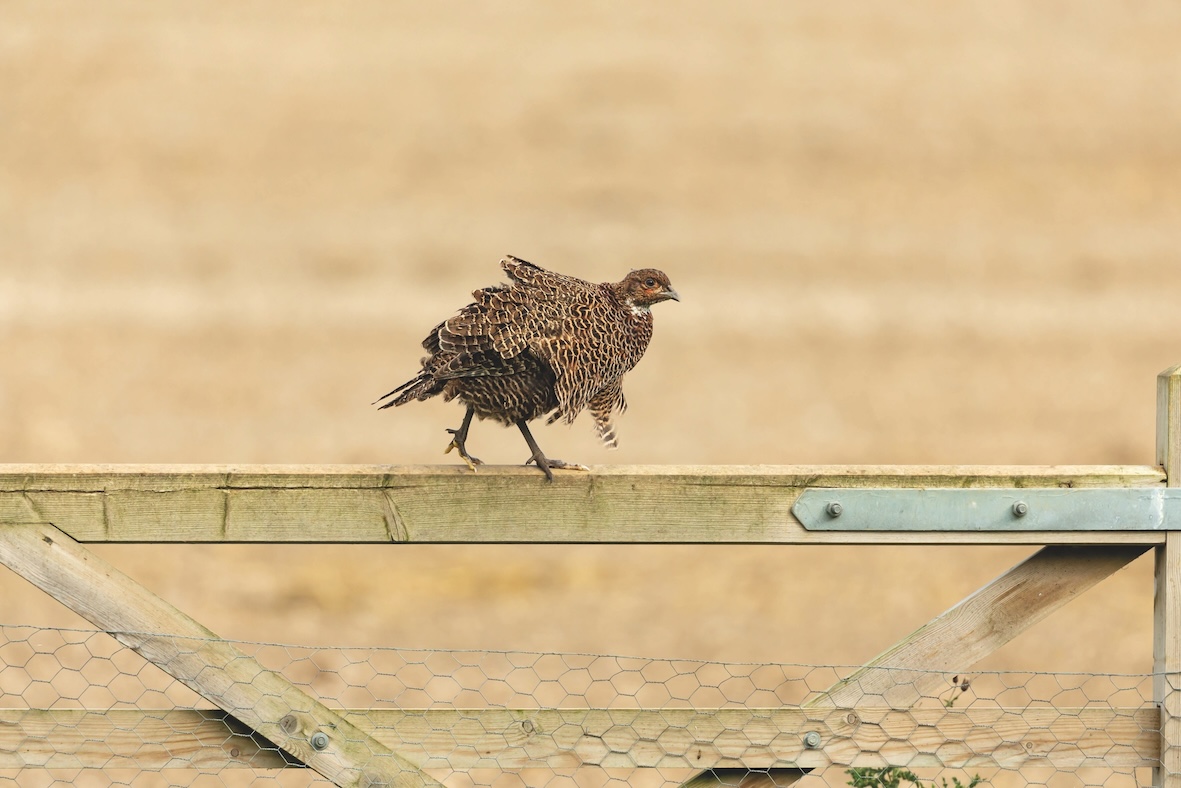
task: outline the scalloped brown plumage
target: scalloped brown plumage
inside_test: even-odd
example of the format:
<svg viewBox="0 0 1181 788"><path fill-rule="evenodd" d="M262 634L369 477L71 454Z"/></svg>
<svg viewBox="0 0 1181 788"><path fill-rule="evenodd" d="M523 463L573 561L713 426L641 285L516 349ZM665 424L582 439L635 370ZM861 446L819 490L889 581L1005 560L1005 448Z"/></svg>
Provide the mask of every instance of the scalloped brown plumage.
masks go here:
<svg viewBox="0 0 1181 788"><path fill-rule="evenodd" d="M442 394L447 401L457 398L468 407L460 428L447 430L454 436L446 451L454 448L472 469L482 462L466 452L466 439L473 415L519 427L533 455L525 463L535 462L551 481L551 468L579 468L583 467L544 457L526 423L548 414L547 424L560 419L570 424L582 410L589 408L602 441L611 449L617 445L612 414L627 407L621 389L623 376L637 364L647 348L654 329L650 306L666 299L680 300L665 274L655 269L634 270L618 283L597 284L547 270L510 255L499 263L511 281L474 291L474 301L434 328L422 343L428 353L417 376L378 399L383 409Z"/></svg>

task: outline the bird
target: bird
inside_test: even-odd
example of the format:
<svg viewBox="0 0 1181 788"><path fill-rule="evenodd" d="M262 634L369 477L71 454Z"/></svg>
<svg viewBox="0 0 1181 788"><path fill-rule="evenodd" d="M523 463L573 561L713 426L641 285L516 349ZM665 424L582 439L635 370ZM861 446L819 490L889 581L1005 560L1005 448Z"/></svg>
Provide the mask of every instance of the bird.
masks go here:
<svg viewBox="0 0 1181 788"><path fill-rule="evenodd" d="M460 427L446 430L453 437L444 453L454 450L473 472L482 461L467 451L467 440L473 416L519 428L531 453L525 464L534 463L552 483L554 468L588 470L585 466L545 457L527 423L544 416L547 424L562 421L569 424L584 410L589 410L600 439L608 449L618 446L613 415L626 409L621 380L642 358L653 334L652 306L665 300L681 300L664 272L651 268L633 270L617 283L594 283L546 269L509 254L499 262L509 281L473 291L473 301L433 328L421 344L427 353L416 376L374 401L380 410L442 395L444 401L459 400L466 408Z"/></svg>

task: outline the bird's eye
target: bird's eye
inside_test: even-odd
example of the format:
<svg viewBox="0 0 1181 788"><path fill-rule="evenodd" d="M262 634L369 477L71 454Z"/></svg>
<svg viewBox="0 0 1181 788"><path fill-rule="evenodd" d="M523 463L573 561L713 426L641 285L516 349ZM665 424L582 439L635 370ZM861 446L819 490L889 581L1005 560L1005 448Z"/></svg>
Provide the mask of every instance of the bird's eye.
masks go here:
<svg viewBox="0 0 1181 788"><path fill-rule="evenodd" d="M647 288L651 288L655 287L656 283L654 278L650 277L644 280L644 286Z"/></svg>

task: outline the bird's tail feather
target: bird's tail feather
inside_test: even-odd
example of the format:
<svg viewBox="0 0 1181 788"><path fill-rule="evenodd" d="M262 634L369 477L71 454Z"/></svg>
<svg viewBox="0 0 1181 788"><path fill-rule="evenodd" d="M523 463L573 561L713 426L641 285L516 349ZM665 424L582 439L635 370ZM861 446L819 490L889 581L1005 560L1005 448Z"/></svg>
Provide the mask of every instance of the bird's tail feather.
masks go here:
<svg viewBox="0 0 1181 788"><path fill-rule="evenodd" d="M436 380L427 372L423 370L419 375L378 398L372 404L376 405L388 399L389 401L380 405L378 409L383 409L404 404L411 401L425 399L439 392L433 389L438 385Z"/></svg>

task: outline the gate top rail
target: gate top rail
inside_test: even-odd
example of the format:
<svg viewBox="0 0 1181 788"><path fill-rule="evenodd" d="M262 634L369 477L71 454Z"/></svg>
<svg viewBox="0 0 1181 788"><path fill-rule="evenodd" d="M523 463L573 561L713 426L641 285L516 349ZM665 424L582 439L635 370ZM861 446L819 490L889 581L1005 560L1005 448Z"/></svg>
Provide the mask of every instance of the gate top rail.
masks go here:
<svg viewBox="0 0 1181 788"><path fill-rule="evenodd" d="M1115 465L1067 466L599 466L588 472L561 472L551 484L532 468L483 466L475 474L461 466L307 465L104 465L0 464L0 523L50 522L81 542L497 543L960 544L1156 544L1164 542L1166 530L1117 530L1119 517L1109 529L1091 522L1074 530L1060 522L1052 529L1038 530L1032 516L1029 530L807 530L791 511L805 490L820 488L859 489L1028 489L1160 488L1167 480L1161 467Z"/></svg>

